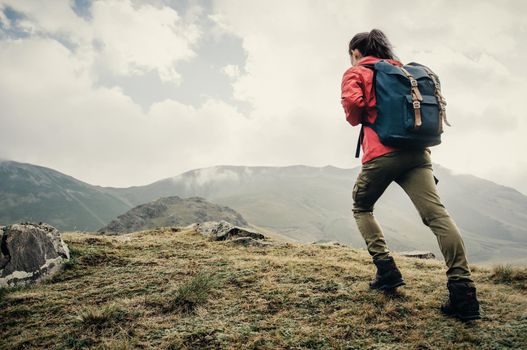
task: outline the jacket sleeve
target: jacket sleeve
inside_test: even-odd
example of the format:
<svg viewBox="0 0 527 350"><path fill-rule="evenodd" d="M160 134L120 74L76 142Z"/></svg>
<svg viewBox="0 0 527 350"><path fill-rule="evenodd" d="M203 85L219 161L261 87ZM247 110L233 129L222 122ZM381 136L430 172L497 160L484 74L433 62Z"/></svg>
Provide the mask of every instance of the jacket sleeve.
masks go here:
<svg viewBox="0 0 527 350"><path fill-rule="evenodd" d="M364 86L364 82L360 73L352 67L343 74L341 89L341 103L344 109L347 121L353 126L358 125L361 121L362 112L364 107L366 107L366 103L363 92Z"/></svg>

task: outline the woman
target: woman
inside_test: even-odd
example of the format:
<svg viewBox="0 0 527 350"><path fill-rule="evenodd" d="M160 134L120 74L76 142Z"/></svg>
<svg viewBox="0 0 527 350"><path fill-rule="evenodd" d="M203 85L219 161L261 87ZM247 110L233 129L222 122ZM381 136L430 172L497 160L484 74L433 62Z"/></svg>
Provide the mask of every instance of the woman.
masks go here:
<svg viewBox="0 0 527 350"><path fill-rule="evenodd" d="M360 232L366 242L367 248L378 270L369 288L383 290L392 290L405 284L386 244L381 227L373 215L374 205L392 181L398 183L408 195L417 209L425 225L429 227L436 236L448 269L446 273L448 279L449 301L440 307L445 314L464 320L480 319L478 299L465 253L465 247L459 230L441 202L436 187L436 179L433 174L430 149L399 149L383 145L375 131L368 126L363 125L363 139L362 144L363 154L361 171L356 181L352 192L353 202L353 214ZM403 66L393 53L391 44L381 30L373 29L372 31L356 34L349 43L349 53L352 66L343 74L341 100L347 120L352 126L374 123L377 115L375 91L373 83L374 70L363 66L373 64L381 59L399 67Z"/></svg>

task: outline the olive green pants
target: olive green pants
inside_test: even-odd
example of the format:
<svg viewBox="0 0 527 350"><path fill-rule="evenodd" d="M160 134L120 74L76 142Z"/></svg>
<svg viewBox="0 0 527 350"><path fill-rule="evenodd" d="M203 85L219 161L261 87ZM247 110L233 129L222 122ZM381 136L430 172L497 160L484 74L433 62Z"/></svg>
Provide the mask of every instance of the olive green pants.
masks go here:
<svg viewBox="0 0 527 350"><path fill-rule="evenodd" d="M418 211L424 224L430 228L435 235L448 268L446 274L449 280L464 280L473 282L465 253L465 247L459 230L442 203L438 194L429 149L421 150L406 150L393 152L373 159L363 164L361 171L355 183L352 194L353 200L353 214L359 230L365 241L369 252L373 259L384 258L390 254L381 228L373 214L374 205L393 180L400 185L410 198Z"/></svg>

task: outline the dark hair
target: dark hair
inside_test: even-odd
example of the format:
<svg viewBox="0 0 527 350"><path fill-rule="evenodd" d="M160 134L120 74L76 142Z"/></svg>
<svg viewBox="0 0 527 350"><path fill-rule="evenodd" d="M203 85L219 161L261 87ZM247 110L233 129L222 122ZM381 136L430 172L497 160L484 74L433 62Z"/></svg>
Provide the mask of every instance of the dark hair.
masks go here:
<svg viewBox="0 0 527 350"><path fill-rule="evenodd" d="M392 46L385 34L381 30L377 29L373 29L369 32L364 32L356 34L350 41L349 46L348 52L351 56L353 49L358 49L363 56L373 56L384 59L397 59L392 50Z"/></svg>

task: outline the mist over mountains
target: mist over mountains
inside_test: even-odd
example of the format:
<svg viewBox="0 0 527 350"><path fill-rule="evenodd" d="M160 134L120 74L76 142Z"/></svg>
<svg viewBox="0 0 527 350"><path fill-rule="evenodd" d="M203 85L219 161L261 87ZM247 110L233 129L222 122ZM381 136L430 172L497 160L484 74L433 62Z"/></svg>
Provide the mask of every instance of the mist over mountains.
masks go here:
<svg viewBox="0 0 527 350"><path fill-rule="evenodd" d="M308 242L321 239L336 240L359 247L365 246L354 222L351 210L352 202L351 193L359 168L343 169L330 166L314 167L299 165L283 167L218 166L194 170L147 185L122 188L93 186L47 168L5 160L0 165L0 225L24 220L45 221L64 230L76 230L95 231L131 208L161 197L178 196L183 198L199 196L217 204L227 206L237 211L251 224L271 230L301 242ZM527 255L527 197L516 190L470 175L457 175L435 163L434 172L439 181L438 188L444 204L460 228L467 247L469 262L524 262ZM441 257L436 239L428 227L424 226L415 209L406 194L394 182L376 204L375 213L383 228L390 248L396 251L414 249L430 250Z"/></svg>

